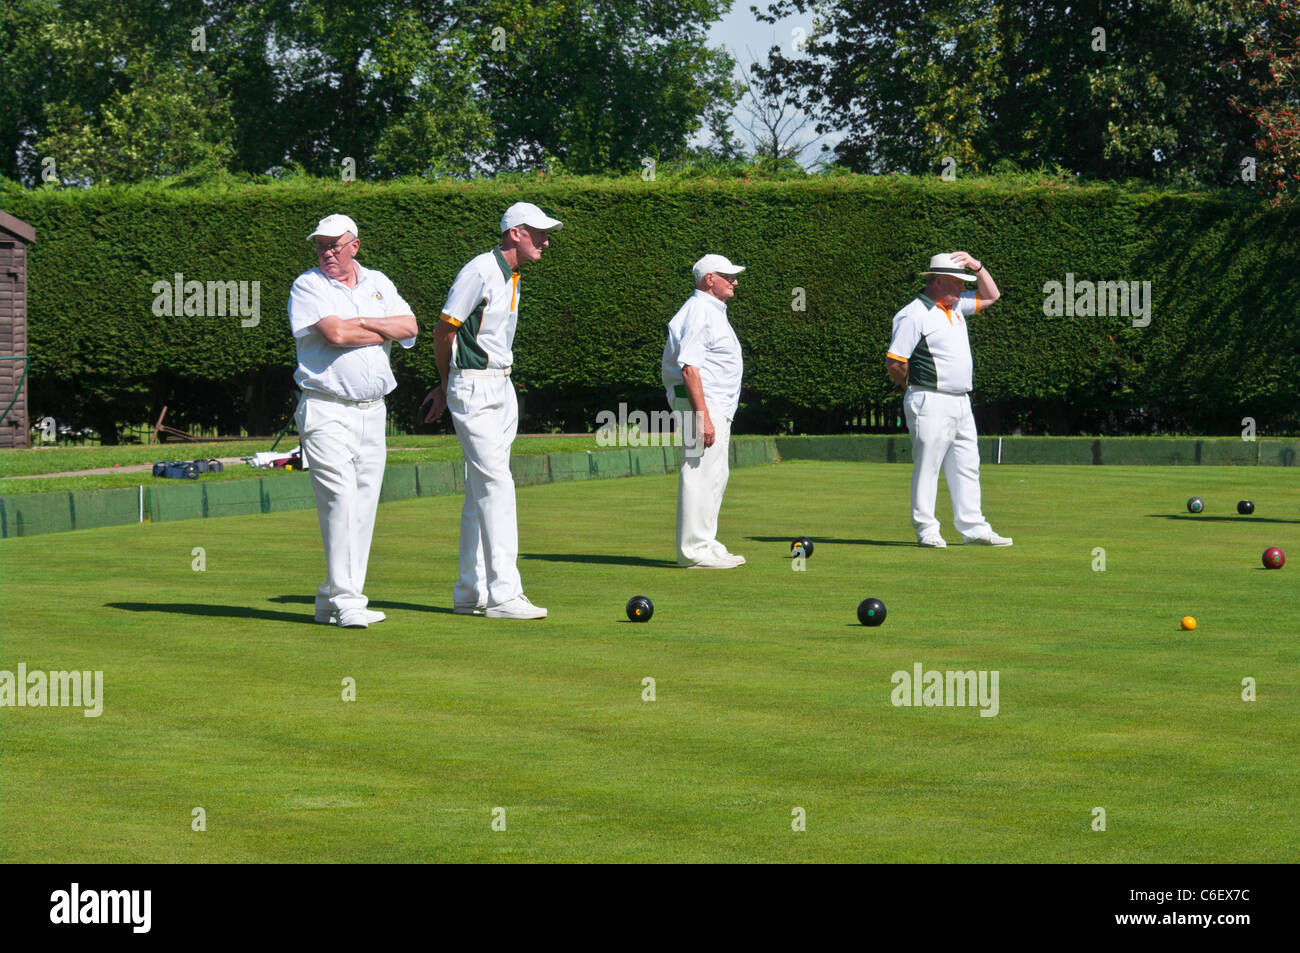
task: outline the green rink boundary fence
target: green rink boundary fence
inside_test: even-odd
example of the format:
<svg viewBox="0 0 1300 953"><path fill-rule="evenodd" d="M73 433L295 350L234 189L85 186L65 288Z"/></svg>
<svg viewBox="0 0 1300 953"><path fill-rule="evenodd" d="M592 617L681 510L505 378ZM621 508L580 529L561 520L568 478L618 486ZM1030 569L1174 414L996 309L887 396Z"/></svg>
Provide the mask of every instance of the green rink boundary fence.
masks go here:
<svg viewBox="0 0 1300 953"><path fill-rule="evenodd" d="M269 513L316 508L309 472L296 472L242 480L204 481L172 480L157 484L95 490L24 494L0 497L0 537L4 538L128 524ZM593 451L514 456L510 466L517 486L673 473L680 469L681 448L669 446L646 446ZM380 494L380 503L464 492L466 467L462 460L387 466ZM753 466L776 461L772 438L737 438L730 443L730 464L734 467Z"/></svg>
<svg viewBox="0 0 1300 953"><path fill-rule="evenodd" d="M1296 466L1300 461L1300 438L1284 439L1273 438L1113 437L984 436L978 439L981 464L1110 465L1139 465ZM777 460L805 460L907 463L912 461L910 435L892 435L775 436Z"/></svg>
<svg viewBox="0 0 1300 953"><path fill-rule="evenodd" d="M315 499L308 472L215 482L183 481L108 489L0 496L0 538L118 525L277 512L314 508ZM1167 438L983 437L978 440L982 464L1295 466L1300 455L1300 439ZM743 467L798 460L897 463L911 463L911 439L905 435L838 435L737 438L730 443L730 466ZM511 466L516 486L673 473L680 469L680 447L631 447L607 450L512 457ZM464 490L464 461L445 461L387 467L379 502L455 494Z"/></svg>

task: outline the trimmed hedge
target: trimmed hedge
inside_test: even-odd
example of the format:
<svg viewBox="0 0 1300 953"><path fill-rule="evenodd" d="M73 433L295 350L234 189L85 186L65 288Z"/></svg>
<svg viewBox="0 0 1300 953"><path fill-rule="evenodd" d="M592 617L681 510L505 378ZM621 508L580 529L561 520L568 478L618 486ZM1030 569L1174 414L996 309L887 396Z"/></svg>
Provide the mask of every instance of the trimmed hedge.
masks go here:
<svg viewBox="0 0 1300 953"><path fill-rule="evenodd" d="M363 264L385 271L418 313L424 333L413 351L393 350L399 386L390 403L399 425L416 430L416 408L435 377L431 329L457 270L472 256L493 246L502 208L521 198L536 202L565 221L542 262L524 269L514 380L523 398L523 430L591 431L600 410L662 408L659 367L666 322L691 292L690 265L708 250L748 265L729 313L745 351L747 377L735 430L833 432L870 413L881 429L898 430L898 406L882 368L893 314L921 288L917 274L933 252L965 248L987 263L1005 297L972 324L979 424L985 432L1148 432L1152 429L1236 434L1251 416L1262 434L1300 430L1300 323L1292 318L1300 280L1292 259L1300 209L1269 209L1228 192L1213 195L1141 193L1110 188L835 176L783 182L547 179L371 184L305 181L185 190L156 187L73 190L0 188L0 204L38 229L30 259L29 326L33 410L110 429L114 420L145 420L167 403L169 422L275 433L292 409L294 354L285 308L293 277L316 263L305 236L325 213L344 210L360 223ZM1077 280L1151 281L1151 326L1134 329L1128 317L1046 317L1043 285L1069 274ZM178 274L191 281L260 281L260 323L242 328L239 317L154 317L154 283ZM791 310L801 288L807 310Z"/></svg>

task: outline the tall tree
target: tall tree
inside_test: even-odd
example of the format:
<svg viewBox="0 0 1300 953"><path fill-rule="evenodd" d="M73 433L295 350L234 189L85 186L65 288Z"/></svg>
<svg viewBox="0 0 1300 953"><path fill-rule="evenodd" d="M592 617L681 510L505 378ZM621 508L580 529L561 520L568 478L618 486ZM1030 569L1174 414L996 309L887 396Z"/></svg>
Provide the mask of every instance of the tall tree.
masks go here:
<svg viewBox="0 0 1300 953"><path fill-rule="evenodd" d="M735 102L727 53L707 47L707 25L728 9L731 0L348 0L116 0L12 0L0 8L0 77L9 93L0 103L0 173L37 181L36 143L76 149L78 156L155 153L154 174L162 174L185 155L226 153L232 170L260 173L296 163L314 174L337 174L346 157L354 160L358 177L532 168L554 159L580 173L635 167L644 156L674 157L686 153L689 137L705 123L716 128ZM190 108L196 119L178 143L147 146L142 141L175 128L167 118ZM96 151L92 140L110 138L128 116L143 121L129 144L106 142ZM203 35L202 49L191 48L195 33Z"/></svg>
<svg viewBox="0 0 1300 953"><path fill-rule="evenodd" d="M0 7L0 85L7 93L0 101L0 174L33 184L40 181L46 159L53 158L60 178L128 181L170 174L198 161L220 161L231 152L231 121L226 89L205 48L229 0L140 0L106 3L96 0L13 0Z"/></svg>
<svg viewBox="0 0 1300 953"><path fill-rule="evenodd" d="M759 71L771 90L780 90L819 118L819 132L848 127L837 152L840 161L856 171L931 173L950 155L966 171L988 170L1003 160L1025 167L1057 165L1086 176L1229 184L1250 129L1229 102L1238 78L1231 61L1241 53L1245 24L1235 0L1040 0L1030 3L960 0L941 5L921 5L908 0L817 2L810 0L776 0L759 18L772 21L797 13L814 16L815 29L803 54L773 49L770 68Z"/></svg>
<svg viewBox="0 0 1300 953"><path fill-rule="evenodd" d="M575 0L563 3L498 2L486 5L480 23L498 43L482 66L483 91L493 123L492 165L497 168L531 168L554 156L571 172L592 173L637 167L645 157L676 158L686 154L689 137L718 112L730 112L737 95L730 80L733 60L726 52L707 47L707 25L727 11L731 0Z"/></svg>
<svg viewBox="0 0 1300 953"><path fill-rule="evenodd" d="M1249 88L1234 99L1234 105L1255 125L1257 155L1244 157L1242 175L1247 181L1254 179L1272 204L1288 204L1300 194L1300 3L1295 0L1249 0L1242 4L1251 23L1246 38L1245 62L1257 68L1249 80Z"/></svg>
<svg viewBox="0 0 1300 953"><path fill-rule="evenodd" d="M229 107L210 75L143 57L130 64L123 74L130 84L126 90L114 93L93 114L68 102L48 104L45 114L46 133L33 145L37 155L55 157L59 180L81 184L124 184L177 175L205 162L215 167L225 167L231 155Z"/></svg>

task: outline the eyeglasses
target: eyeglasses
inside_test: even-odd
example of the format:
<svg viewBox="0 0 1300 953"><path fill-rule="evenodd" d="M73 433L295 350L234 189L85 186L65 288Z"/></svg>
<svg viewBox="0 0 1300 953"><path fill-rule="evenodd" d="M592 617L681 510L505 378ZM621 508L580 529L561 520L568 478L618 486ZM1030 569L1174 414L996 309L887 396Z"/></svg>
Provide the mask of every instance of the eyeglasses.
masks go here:
<svg viewBox="0 0 1300 953"><path fill-rule="evenodd" d="M323 247L317 246L316 249L318 256L323 257L332 253L336 255L347 245L357 240L355 237L351 239L342 240L331 245Z"/></svg>
<svg viewBox="0 0 1300 953"><path fill-rule="evenodd" d="M734 284L738 282L738 275L726 275L718 272L714 272L713 275L731 284Z"/></svg>

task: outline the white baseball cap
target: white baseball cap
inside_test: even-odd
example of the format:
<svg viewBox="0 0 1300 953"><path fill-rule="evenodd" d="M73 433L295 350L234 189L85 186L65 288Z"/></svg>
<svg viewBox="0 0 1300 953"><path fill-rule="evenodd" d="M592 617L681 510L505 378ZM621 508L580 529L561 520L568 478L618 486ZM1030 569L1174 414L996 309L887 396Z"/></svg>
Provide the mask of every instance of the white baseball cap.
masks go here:
<svg viewBox="0 0 1300 953"><path fill-rule="evenodd" d="M349 232L355 237L360 237L355 223L349 216L341 214L332 214L320 220L315 231L308 236L309 242L318 236L335 238Z"/></svg>
<svg viewBox="0 0 1300 953"><path fill-rule="evenodd" d="M744 266L735 265L722 255L714 254L707 254L697 261L693 267L693 272L696 282L700 281L705 275L712 273L718 273L726 275L736 275L746 270Z"/></svg>
<svg viewBox="0 0 1300 953"><path fill-rule="evenodd" d="M968 273L962 266L958 265L951 254L940 254L933 256L930 260L929 270L921 272L922 275L953 275L969 282L977 281L977 276Z"/></svg>
<svg viewBox="0 0 1300 953"><path fill-rule="evenodd" d="M531 203L520 202L508 207L501 220L499 231L503 233L509 229L523 225L545 230L559 230L563 224L558 220L547 216L538 206Z"/></svg>

